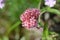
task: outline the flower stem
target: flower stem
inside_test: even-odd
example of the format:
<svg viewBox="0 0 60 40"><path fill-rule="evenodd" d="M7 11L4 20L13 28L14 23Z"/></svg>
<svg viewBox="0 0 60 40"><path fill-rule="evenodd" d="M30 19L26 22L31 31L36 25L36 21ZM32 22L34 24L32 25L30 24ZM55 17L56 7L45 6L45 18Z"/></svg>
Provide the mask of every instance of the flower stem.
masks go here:
<svg viewBox="0 0 60 40"><path fill-rule="evenodd" d="M21 22L19 21L18 21L10 28L9 29L6 34L7 35L9 35L10 32L19 26Z"/></svg>
<svg viewBox="0 0 60 40"><path fill-rule="evenodd" d="M46 21L44 25L43 36L43 38L41 39L45 40L49 40L49 35L48 26L48 22Z"/></svg>

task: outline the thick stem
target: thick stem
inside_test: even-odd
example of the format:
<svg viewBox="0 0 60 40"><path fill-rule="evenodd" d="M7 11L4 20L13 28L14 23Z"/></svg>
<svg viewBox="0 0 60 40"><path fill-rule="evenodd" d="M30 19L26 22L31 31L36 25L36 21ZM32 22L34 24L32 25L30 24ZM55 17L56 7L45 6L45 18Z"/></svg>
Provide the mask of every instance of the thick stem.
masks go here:
<svg viewBox="0 0 60 40"><path fill-rule="evenodd" d="M50 40L49 35L48 25L48 21L46 21L44 25L43 36L42 40Z"/></svg>

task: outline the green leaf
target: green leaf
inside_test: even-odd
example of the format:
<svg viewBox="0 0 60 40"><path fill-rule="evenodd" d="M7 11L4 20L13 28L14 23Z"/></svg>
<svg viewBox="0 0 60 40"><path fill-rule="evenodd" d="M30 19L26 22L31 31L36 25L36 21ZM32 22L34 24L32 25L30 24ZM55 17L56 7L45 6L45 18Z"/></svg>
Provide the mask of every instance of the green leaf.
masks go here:
<svg viewBox="0 0 60 40"><path fill-rule="evenodd" d="M47 12L49 12L53 13L57 15L60 15L60 11L56 9L49 8L48 10L47 8Z"/></svg>
<svg viewBox="0 0 60 40"><path fill-rule="evenodd" d="M47 7L45 7L42 9L41 10L42 15L43 13L48 12L58 15L60 15L60 11L56 9L54 9Z"/></svg>

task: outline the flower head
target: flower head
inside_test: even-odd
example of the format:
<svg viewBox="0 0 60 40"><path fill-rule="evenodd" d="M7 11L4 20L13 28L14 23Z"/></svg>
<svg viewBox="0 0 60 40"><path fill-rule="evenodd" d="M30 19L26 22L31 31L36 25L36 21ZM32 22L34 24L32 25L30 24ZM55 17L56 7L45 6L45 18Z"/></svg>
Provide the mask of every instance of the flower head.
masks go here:
<svg viewBox="0 0 60 40"><path fill-rule="evenodd" d="M45 5L50 6L48 7L52 7L56 4L56 0L45 0Z"/></svg>
<svg viewBox="0 0 60 40"><path fill-rule="evenodd" d="M29 29L33 27L37 27L38 23L37 20L39 16L40 12L38 9L34 8L30 8L26 10L20 17L20 18L22 22L22 26L26 28L27 29Z"/></svg>

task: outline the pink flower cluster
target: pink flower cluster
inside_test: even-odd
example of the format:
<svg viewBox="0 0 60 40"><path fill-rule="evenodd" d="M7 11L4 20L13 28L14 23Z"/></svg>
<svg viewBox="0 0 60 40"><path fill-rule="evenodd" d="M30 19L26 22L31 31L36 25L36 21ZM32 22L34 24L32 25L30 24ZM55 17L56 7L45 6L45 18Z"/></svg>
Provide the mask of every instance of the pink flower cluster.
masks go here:
<svg viewBox="0 0 60 40"><path fill-rule="evenodd" d="M27 29L34 28L32 27L37 27L38 25L37 19L38 19L40 12L38 9L34 8L30 8L26 10L20 17L20 18L22 22L22 26L26 28Z"/></svg>

